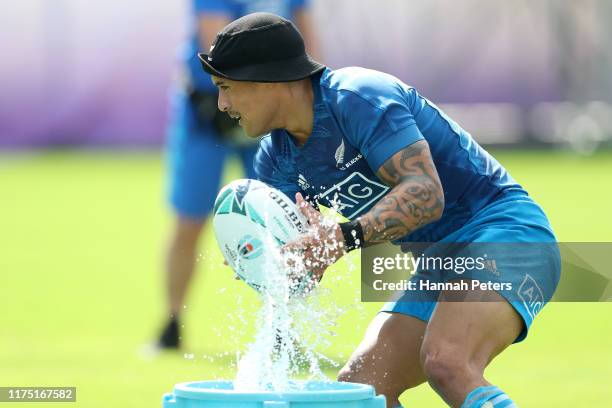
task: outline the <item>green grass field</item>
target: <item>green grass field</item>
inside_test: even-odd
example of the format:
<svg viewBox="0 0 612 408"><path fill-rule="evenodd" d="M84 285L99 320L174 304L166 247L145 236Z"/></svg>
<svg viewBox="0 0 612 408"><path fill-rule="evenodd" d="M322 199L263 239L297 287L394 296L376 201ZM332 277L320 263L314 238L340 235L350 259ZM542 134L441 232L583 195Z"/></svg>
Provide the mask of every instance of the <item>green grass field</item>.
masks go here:
<svg viewBox="0 0 612 408"><path fill-rule="evenodd" d="M79 407L159 407L162 393L169 391L176 382L234 377L236 352L243 349L253 336L253 311L257 306L257 296L221 265L221 258L209 229L204 237L198 275L190 293L185 314L186 353L192 353L194 358L185 358L183 353L167 353L150 360L139 355L139 348L157 333L163 313L161 268L170 219L164 199L163 157L158 153L82 152L42 152L25 154L0 153L0 386L77 386ZM549 304L537 319L526 342L513 346L495 361L487 373L490 380L505 389L523 407L606 407L612 400L612 303L602 304ZM564 153L528 152L499 152L498 158L546 210L561 241L612 241L612 151L586 158ZM342 364L359 341L370 318L377 312L378 304L363 304L352 308L339 320L337 334L325 354ZM338 304L349 306L358 298L358 271L350 271L344 260L327 272L345 277L346 286L330 288ZM443 403L426 384L404 394L402 401L408 407L443 407ZM246 311L249 323L245 326L236 316L236 310ZM18 407L37 407L45 405L21 403ZM330 366L327 373L333 377L335 369ZM53 407L76 405L61 402ZM231 168L228 178L239 173Z"/></svg>

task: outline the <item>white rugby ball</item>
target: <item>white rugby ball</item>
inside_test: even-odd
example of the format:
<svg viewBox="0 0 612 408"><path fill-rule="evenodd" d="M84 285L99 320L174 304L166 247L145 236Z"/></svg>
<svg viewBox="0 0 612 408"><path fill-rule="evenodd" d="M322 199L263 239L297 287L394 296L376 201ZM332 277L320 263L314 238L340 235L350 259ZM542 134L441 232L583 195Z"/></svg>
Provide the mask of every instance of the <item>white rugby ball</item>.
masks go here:
<svg viewBox="0 0 612 408"><path fill-rule="evenodd" d="M295 203L280 191L260 181L251 179L240 179L232 182L221 189L215 201L213 223L216 239L225 259L237 275L249 285L259 291L265 290L267 286L276 282L269 282L267 273L278 261L278 248L306 231L307 222Z"/></svg>

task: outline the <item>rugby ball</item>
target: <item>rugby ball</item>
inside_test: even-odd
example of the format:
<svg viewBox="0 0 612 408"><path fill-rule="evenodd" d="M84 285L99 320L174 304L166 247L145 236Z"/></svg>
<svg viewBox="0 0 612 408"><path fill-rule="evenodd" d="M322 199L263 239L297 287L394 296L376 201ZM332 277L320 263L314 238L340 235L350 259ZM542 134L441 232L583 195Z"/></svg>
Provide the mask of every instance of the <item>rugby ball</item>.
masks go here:
<svg viewBox="0 0 612 408"><path fill-rule="evenodd" d="M281 284L270 280L271 271L279 269L280 247L306 231L307 222L295 203L282 192L260 181L251 179L240 179L232 182L221 189L215 201L213 223L216 239L224 258L237 275L249 285L259 291L264 291L272 285Z"/></svg>

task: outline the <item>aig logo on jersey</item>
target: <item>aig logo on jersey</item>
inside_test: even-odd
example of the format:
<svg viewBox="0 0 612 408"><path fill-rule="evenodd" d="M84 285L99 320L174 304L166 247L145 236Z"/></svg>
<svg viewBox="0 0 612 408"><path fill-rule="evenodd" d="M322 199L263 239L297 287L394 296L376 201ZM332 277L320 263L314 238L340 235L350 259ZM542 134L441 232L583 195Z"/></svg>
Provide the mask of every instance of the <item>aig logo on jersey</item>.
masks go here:
<svg viewBox="0 0 612 408"><path fill-rule="evenodd" d="M335 209L341 213L346 217L351 219L382 196L388 191L389 187L385 185L369 179L359 172L354 172L348 177L331 188L320 194L320 198L327 200L333 205Z"/></svg>
<svg viewBox="0 0 612 408"><path fill-rule="evenodd" d="M518 294L532 319L540 312L545 303L545 299L542 291L534 278L527 274L524 278L518 290Z"/></svg>

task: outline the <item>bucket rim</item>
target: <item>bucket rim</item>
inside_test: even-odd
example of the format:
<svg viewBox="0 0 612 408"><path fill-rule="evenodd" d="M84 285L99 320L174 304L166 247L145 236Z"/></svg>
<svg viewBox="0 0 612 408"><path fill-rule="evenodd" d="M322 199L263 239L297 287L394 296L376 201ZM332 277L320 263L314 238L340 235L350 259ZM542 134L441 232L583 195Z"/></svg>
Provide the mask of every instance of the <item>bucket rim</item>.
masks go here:
<svg viewBox="0 0 612 408"><path fill-rule="evenodd" d="M272 391L252 391L238 392L233 390L233 381L226 380L193 381L175 384L173 392L175 396L188 399L216 401L233 401L237 402L254 401L278 401L301 402L349 401L366 400L375 397L375 392L373 387L367 384L331 381L290 381L290 384L310 388L305 390L292 390L280 392Z"/></svg>

